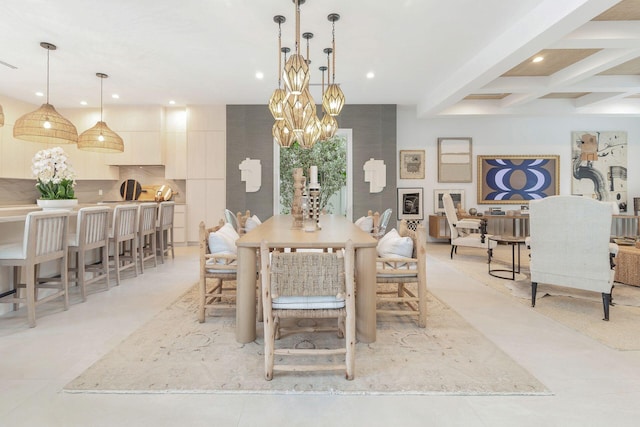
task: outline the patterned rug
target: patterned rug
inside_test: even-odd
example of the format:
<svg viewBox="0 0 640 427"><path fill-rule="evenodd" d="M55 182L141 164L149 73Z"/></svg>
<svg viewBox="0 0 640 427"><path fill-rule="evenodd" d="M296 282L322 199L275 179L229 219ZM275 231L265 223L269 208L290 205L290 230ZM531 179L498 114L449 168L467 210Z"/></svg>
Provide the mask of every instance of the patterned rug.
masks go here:
<svg viewBox="0 0 640 427"><path fill-rule="evenodd" d="M603 307L600 293L542 284L538 285L535 311L596 340L609 347L620 350L640 350L640 336L637 332L640 319L640 287L632 286L616 283L612 294L614 305L610 307L610 322L603 321ZM515 302L531 306L531 284L527 249L522 248L521 257L521 274L516 275L515 281L496 278L488 274L486 251L472 248L459 248L456 256L450 260L450 245L441 243L428 244L428 255L436 258L440 261L495 290L513 296ZM491 268L511 267L511 251L509 247L499 245L494 251L494 256Z"/></svg>
<svg viewBox="0 0 640 427"><path fill-rule="evenodd" d="M196 321L197 294L195 286L65 387L66 392L131 393L312 393L335 394L412 394L507 395L549 394L545 386L439 300L430 295L428 302L428 325L426 329L418 328L412 319L380 316L378 320L378 340L372 344L357 344L355 380L348 382L340 371L301 373L276 372L273 381L264 381L262 327L258 324L258 338L253 343L239 344L234 339L235 309L224 308L211 313L203 325ZM334 333L315 338L310 335L282 337L288 341L295 340L297 346L323 346L329 341L336 346L342 345Z"/></svg>

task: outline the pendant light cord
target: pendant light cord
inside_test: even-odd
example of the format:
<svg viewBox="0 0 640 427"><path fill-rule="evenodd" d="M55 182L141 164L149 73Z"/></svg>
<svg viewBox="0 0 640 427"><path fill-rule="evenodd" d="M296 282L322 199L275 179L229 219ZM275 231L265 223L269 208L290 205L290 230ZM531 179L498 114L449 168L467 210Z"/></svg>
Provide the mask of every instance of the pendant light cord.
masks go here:
<svg viewBox="0 0 640 427"><path fill-rule="evenodd" d="M47 96L46 98L47 102L45 103L49 104L49 71L50 63L49 65L50 59L50 50L51 49L47 48L47 84L46 88Z"/></svg>

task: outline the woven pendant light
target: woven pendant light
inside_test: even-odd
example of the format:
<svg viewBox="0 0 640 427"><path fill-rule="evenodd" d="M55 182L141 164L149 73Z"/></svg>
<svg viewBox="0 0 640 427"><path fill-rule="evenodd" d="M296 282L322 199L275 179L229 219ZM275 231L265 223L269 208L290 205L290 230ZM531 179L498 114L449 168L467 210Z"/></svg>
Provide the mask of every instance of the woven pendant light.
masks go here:
<svg viewBox="0 0 640 427"><path fill-rule="evenodd" d="M118 134L111 130L103 120L103 80L109 76L103 73L95 73L101 80L100 120L94 126L81 134L78 140L78 148L87 151L115 153L124 151L124 144L122 139Z"/></svg>
<svg viewBox="0 0 640 427"><path fill-rule="evenodd" d="M336 13L333 13L328 15L327 19L332 23L332 47L328 54L332 54L331 81L327 88L327 89L323 96L323 105L325 112L333 116L339 115L345 103L345 97L340 87L335 82L335 68L336 54L335 31L335 22L340 19L340 15Z"/></svg>
<svg viewBox="0 0 640 427"><path fill-rule="evenodd" d="M275 120L284 120L284 104L287 94L285 90L281 88L281 82L282 70L281 63L282 53L286 54L286 52L282 50L281 41L281 24L285 22L286 18L281 15L276 15L273 19L278 25L278 88L274 90L269 102L269 108Z"/></svg>
<svg viewBox="0 0 640 427"><path fill-rule="evenodd" d="M284 148L287 148L291 146L294 140L294 134L292 130L288 128L285 120L279 120L274 123L272 130L272 135L275 140L277 144Z"/></svg>
<svg viewBox="0 0 640 427"><path fill-rule="evenodd" d="M72 123L57 112L53 105L49 104L49 51L56 50L56 46L50 43L43 42L39 44L47 50L47 102L34 112L28 113L19 118L15 123L13 130L13 135L15 138L33 142L59 144L73 144L77 143L78 135L76 128Z"/></svg>

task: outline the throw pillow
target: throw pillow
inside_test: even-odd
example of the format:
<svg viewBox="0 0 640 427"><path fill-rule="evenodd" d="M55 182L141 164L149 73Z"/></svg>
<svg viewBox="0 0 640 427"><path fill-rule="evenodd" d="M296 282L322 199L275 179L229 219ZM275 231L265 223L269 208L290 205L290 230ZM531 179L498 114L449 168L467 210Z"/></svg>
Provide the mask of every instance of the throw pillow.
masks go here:
<svg viewBox="0 0 640 427"><path fill-rule="evenodd" d="M378 242L377 249L378 256L382 258L411 258L413 254L413 240L409 237L401 237L395 228L385 234Z"/></svg>

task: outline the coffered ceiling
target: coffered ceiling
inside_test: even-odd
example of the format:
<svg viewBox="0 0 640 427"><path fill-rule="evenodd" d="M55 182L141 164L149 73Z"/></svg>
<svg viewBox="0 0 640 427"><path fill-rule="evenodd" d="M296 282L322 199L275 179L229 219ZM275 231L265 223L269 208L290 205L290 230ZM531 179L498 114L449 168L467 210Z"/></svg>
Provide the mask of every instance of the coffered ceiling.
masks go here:
<svg viewBox="0 0 640 427"><path fill-rule="evenodd" d="M301 30L315 33L310 42L313 94L317 101L320 96L321 73L317 68L327 62L322 50L330 45L331 27L326 15L334 11L342 16L335 27L337 57L336 78L350 104L388 103L415 106L419 117L474 115L640 115L640 0L394 0L307 0L301 7ZM272 17L280 13L288 19L282 28L283 46L294 47L294 6L290 0L111 0L3 0L0 16L0 94L35 104L45 101L34 92L46 92L46 51L38 45L42 40L59 46L50 55L50 101L58 108L76 108L85 100L89 109L100 105L98 71L111 76L104 83L106 112L109 105L167 105L171 99L178 105L201 104L265 104L277 83L277 27ZM538 55L544 58L541 62L532 62ZM111 99L111 93L118 93L120 99Z"/></svg>

